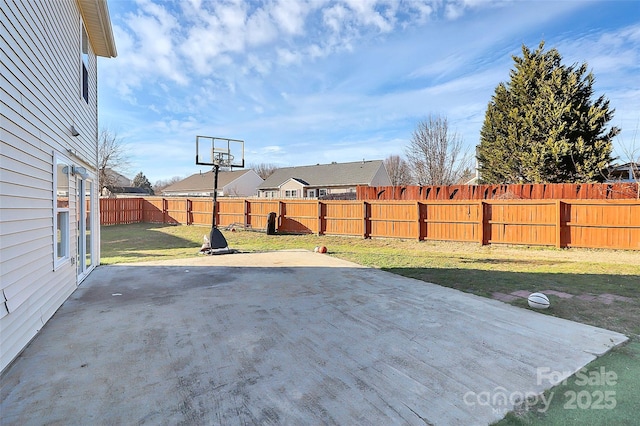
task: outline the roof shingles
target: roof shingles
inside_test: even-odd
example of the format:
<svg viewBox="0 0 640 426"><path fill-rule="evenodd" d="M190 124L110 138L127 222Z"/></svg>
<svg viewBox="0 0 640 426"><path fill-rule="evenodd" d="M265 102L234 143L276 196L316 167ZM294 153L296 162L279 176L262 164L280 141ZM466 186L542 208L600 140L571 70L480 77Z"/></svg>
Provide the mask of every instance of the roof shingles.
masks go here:
<svg viewBox="0 0 640 426"><path fill-rule="evenodd" d="M188 177L167 187L162 191L163 193L182 192L213 192L213 171L207 171L209 172L195 174ZM220 171L218 178L218 188L222 188L229 184L251 170L247 169L246 170L230 171Z"/></svg>
<svg viewBox="0 0 640 426"><path fill-rule="evenodd" d="M319 165L291 167L282 168L278 169L261 184L257 188L261 190L276 189L288 180L292 178L304 182L310 186L323 186L328 187L337 186L360 185L369 185L384 162L381 159L372 161L365 161L345 163L335 163Z"/></svg>

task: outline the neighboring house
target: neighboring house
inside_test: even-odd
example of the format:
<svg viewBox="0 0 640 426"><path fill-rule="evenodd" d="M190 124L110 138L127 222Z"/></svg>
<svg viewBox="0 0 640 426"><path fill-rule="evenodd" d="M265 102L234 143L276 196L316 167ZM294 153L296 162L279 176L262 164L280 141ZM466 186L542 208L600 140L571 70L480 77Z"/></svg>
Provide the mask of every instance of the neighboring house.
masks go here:
<svg viewBox="0 0 640 426"><path fill-rule="evenodd" d="M101 0L9 1L1 0L0 5L1 26L0 47L0 156L0 240L0 370L4 370L29 342L77 287L98 264L100 259L99 192L97 185L98 149L97 96L97 56L116 57L116 49L106 1Z"/></svg>
<svg viewBox="0 0 640 426"><path fill-rule="evenodd" d="M371 186L391 186L391 181L382 160L366 161L344 163L335 163L319 165L279 168L258 187L258 196L264 198L328 198L339 195L351 194L355 197L356 187L360 185Z"/></svg>
<svg viewBox="0 0 640 426"><path fill-rule="evenodd" d="M609 175L606 182L640 182L640 163L630 162L625 164L612 166L609 170Z"/></svg>
<svg viewBox="0 0 640 426"><path fill-rule="evenodd" d="M107 168L105 170L107 184L100 191L102 196L110 197L129 196L135 196L139 197L141 196L150 195L150 193L147 189L133 186L133 181L125 176L111 169Z"/></svg>
<svg viewBox="0 0 640 426"><path fill-rule="evenodd" d="M133 186L133 180L127 177L116 171L109 168L105 168L106 182L106 186L121 187Z"/></svg>
<svg viewBox="0 0 640 426"><path fill-rule="evenodd" d="M231 197L247 197L256 195L258 185L262 184L263 180L253 169L245 169L247 170L227 171L220 171L218 175L218 196ZM209 197L213 196L214 180L214 174L212 170L205 173L200 173L192 175L183 180L168 186L161 191L162 196L166 196Z"/></svg>

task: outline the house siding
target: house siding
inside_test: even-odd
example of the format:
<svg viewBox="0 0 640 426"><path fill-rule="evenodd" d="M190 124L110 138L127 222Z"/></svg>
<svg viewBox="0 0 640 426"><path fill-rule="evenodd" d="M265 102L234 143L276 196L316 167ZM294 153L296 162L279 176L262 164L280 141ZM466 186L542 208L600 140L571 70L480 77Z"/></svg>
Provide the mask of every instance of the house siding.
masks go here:
<svg viewBox="0 0 640 426"><path fill-rule="evenodd" d="M369 186L391 186L392 184L388 173L386 169L383 164L377 171L373 178L369 184Z"/></svg>
<svg viewBox="0 0 640 426"><path fill-rule="evenodd" d="M281 186L279 190L279 197L284 198L286 197L286 191L291 191L293 190L297 191L297 196L293 198L302 198L307 195L302 192L306 191L304 185L296 180L290 179ZM291 198L293 197L289 197L287 198Z"/></svg>
<svg viewBox="0 0 640 426"><path fill-rule="evenodd" d="M76 197L76 178L69 178L69 260L54 269L54 155L67 160L69 165L86 167L90 178L96 181L97 151L97 61L93 52L89 52L89 103L82 98L81 71L81 16L75 0L13 2L0 0L0 107L0 238L2 242L0 249L0 306L0 371L4 369L35 335L75 289L78 283L76 266L73 261L77 248ZM94 197L92 206L94 239L92 248L96 265L99 258L98 197ZM69 131L72 124L81 135L74 138Z"/></svg>
<svg viewBox="0 0 640 426"><path fill-rule="evenodd" d="M263 179L252 170L250 170L225 186L224 185L223 192L224 196L233 197L246 197L255 196L257 192L257 186L263 182Z"/></svg>

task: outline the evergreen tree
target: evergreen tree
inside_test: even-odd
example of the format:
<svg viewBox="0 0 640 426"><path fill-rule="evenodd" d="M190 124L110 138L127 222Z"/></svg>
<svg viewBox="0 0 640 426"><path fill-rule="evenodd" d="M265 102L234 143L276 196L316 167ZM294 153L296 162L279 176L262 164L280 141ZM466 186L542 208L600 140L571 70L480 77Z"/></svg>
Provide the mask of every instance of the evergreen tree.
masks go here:
<svg viewBox="0 0 640 426"><path fill-rule="evenodd" d="M510 82L499 84L487 109L481 133L478 157L482 182L489 183L569 183L604 181L607 167L612 160L612 139L619 131L617 127L606 128L614 113L604 95L592 102L594 77L592 73L587 71L587 64L567 66L561 64L561 56L555 48L544 52L544 42L541 42L537 50L531 51L523 44L521 57L514 56L515 68L510 71Z"/></svg>
<svg viewBox="0 0 640 426"><path fill-rule="evenodd" d="M150 195L154 195L154 192L151 184L145 175L141 172L139 172L134 178L133 182L133 186L146 189Z"/></svg>

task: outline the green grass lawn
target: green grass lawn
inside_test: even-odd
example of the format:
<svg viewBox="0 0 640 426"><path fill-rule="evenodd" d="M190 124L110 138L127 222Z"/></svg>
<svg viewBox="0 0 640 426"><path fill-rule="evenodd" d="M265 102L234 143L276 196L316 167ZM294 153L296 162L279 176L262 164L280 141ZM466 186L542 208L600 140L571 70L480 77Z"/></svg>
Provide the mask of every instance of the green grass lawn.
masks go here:
<svg viewBox="0 0 640 426"><path fill-rule="evenodd" d="M273 235L244 231L232 232L222 230L230 247L245 252L291 249L312 249L319 245L326 245L331 255L360 264L487 297L495 292L510 293L517 290L534 291L554 290L577 296L593 296L593 300L550 296L551 307L543 313L617 331L630 336L632 342L593 362L588 369L604 367L617 373L619 379L613 387L586 388L573 378L565 385L552 389L554 396L550 408L544 412L535 407L527 411L511 413L499 424L635 424L635 414L638 408L637 384L640 378L640 252L500 246L481 246L477 244L342 237L306 235ZM192 257L196 256L209 229L205 227L133 224L102 227L101 263L106 264ZM601 392L607 390L609 401L613 390L617 404L614 409L595 407ZM609 294L627 297L628 301L615 301L606 305L598 295ZM526 300L519 299L511 303L528 310ZM571 395L582 398L571 406ZM587 408L587 398L593 401Z"/></svg>
<svg viewBox="0 0 640 426"><path fill-rule="evenodd" d="M617 425L637 425L640 406L640 398L638 398L638 385L640 381L640 342L637 338L623 346L615 349L589 364L585 369L568 379L565 383L546 391L544 400L550 403L546 404L541 401L525 410L517 410L508 414L504 419L495 424L499 426L524 425Z"/></svg>

